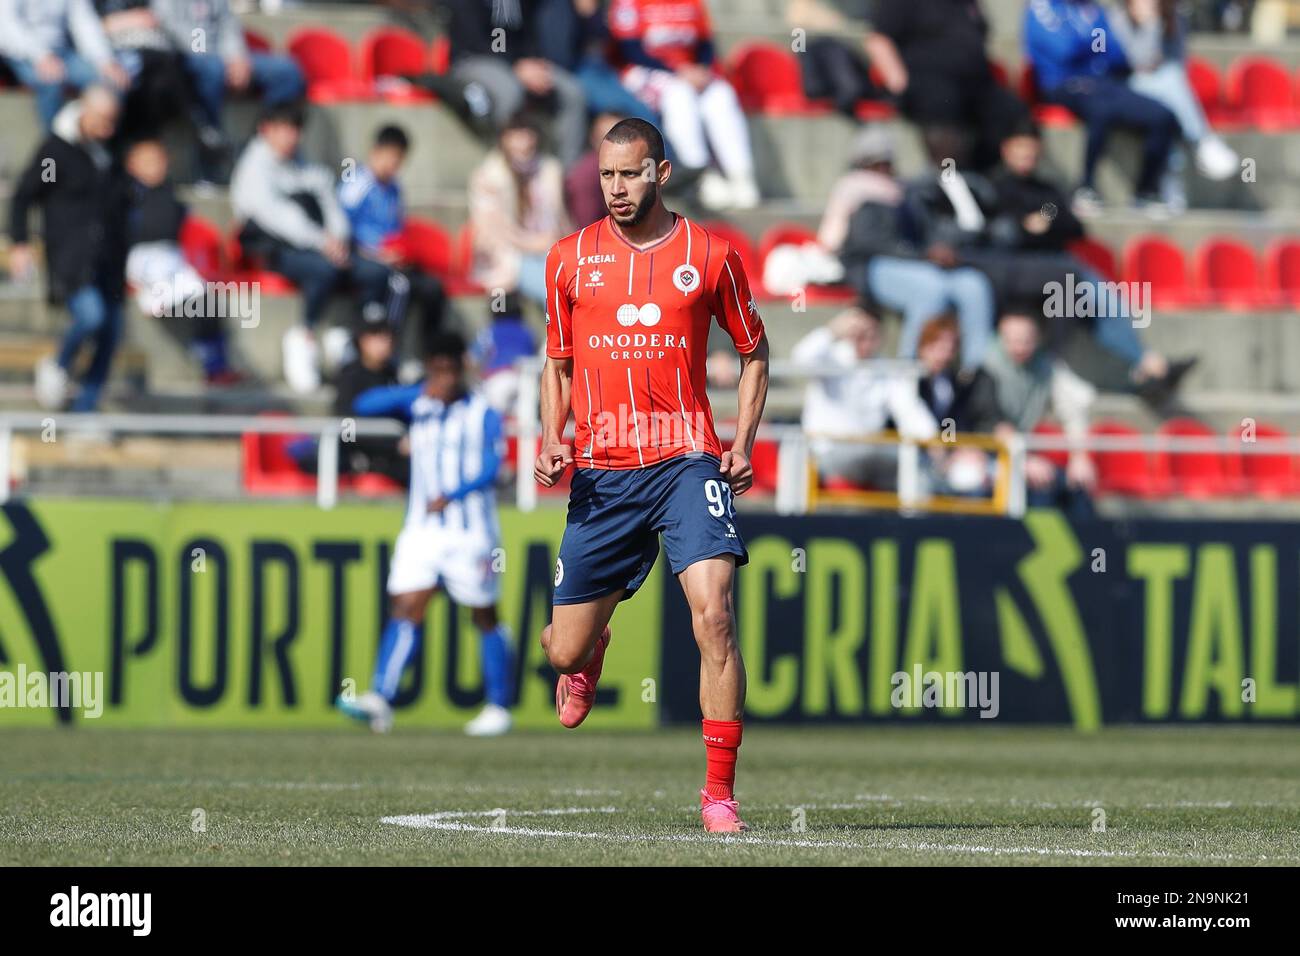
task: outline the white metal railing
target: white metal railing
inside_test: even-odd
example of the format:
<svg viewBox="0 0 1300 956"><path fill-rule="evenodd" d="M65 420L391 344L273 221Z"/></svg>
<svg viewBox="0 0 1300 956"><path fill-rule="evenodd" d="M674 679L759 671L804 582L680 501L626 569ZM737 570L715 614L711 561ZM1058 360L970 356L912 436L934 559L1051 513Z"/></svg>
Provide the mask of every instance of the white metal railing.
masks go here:
<svg viewBox="0 0 1300 956"><path fill-rule="evenodd" d="M16 432L43 432L52 427L58 430L121 434L149 434L175 436L238 436L246 433L267 434L313 434L319 436L317 463L317 503L323 509L333 508L338 499L338 443L345 429L357 437L401 436L406 431L402 424L391 419L269 416L197 415L0 412L0 504L8 500L10 488L12 441Z"/></svg>

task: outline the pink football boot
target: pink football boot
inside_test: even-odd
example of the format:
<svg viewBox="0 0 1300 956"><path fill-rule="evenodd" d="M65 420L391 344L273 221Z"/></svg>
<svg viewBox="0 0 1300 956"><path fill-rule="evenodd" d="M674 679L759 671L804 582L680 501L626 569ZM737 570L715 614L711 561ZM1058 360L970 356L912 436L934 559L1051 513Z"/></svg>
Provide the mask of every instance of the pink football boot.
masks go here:
<svg viewBox="0 0 1300 956"><path fill-rule="evenodd" d="M571 729L580 725L589 713L595 701L597 683L601 674L605 651L611 639L611 631L606 627L598 639L591 659L581 671L573 675L561 674L556 686L556 712L562 725Z"/></svg>
<svg viewBox="0 0 1300 956"><path fill-rule="evenodd" d="M712 833L731 833L747 831L748 827L738 816L738 802L734 799L721 799L712 797L705 791L701 789L701 812L705 830Z"/></svg>

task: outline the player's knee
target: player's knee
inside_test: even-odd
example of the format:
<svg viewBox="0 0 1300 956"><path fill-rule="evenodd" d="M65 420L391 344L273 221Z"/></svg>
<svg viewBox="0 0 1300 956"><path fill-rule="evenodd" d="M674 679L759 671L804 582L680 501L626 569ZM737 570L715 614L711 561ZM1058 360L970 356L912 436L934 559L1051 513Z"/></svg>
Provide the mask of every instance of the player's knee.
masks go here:
<svg viewBox="0 0 1300 956"><path fill-rule="evenodd" d="M726 655L735 644L734 618L730 606L725 602L720 600L706 604L693 613L693 625L696 638L701 649L710 653Z"/></svg>
<svg viewBox="0 0 1300 956"><path fill-rule="evenodd" d="M564 674L570 674L579 672L590 657L590 649L584 647L575 642L558 642L553 639L546 645L546 652L550 663L557 672Z"/></svg>

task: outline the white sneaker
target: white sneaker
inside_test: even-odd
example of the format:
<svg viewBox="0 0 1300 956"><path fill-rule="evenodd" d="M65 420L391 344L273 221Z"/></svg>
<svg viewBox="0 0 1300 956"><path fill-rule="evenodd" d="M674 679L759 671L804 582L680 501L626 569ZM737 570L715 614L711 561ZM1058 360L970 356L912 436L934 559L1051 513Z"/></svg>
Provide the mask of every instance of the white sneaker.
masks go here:
<svg viewBox="0 0 1300 956"><path fill-rule="evenodd" d="M52 410L61 410L67 402L69 391L69 380L66 372L53 357L45 357L36 364L34 386L37 402L44 408Z"/></svg>
<svg viewBox="0 0 1300 956"><path fill-rule="evenodd" d="M1238 154L1221 139L1213 135L1208 135L1198 143L1196 150L1196 163L1199 171L1208 178L1218 181L1224 181L1233 177L1239 171L1240 163Z"/></svg>
<svg viewBox="0 0 1300 956"><path fill-rule="evenodd" d="M332 372L342 367L355 357L355 349L352 342L352 337L348 330L339 326L333 326L325 331L321 337L321 365L326 369Z"/></svg>
<svg viewBox="0 0 1300 956"><path fill-rule="evenodd" d="M341 693L334 703L338 709L351 718L367 722L374 733L388 733L393 727L393 711L388 701L374 691L367 691L354 700L348 700Z"/></svg>
<svg viewBox="0 0 1300 956"><path fill-rule="evenodd" d="M752 209L759 206L761 199L760 192L752 175L750 176L732 178L729 182L729 186L731 194L731 209Z"/></svg>
<svg viewBox="0 0 1300 956"><path fill-rule="evenodd" d="M498 736L508 733L512 727L512 718L509 711L505 708L494 704L487 704L478 715L467 724L464 729L466 734L473 737L481 737Z"/></svg>
<svg viewBox="0 0 1300 956"><path fill-rule="evenodd" d="M700 176L698 184L698 200L702 206L711 211L716 212L731 208L733 201L732 186L730 182L717 171L711 168L704 171Z"/></svg>
<svg viewBox="0 0 1300 956"><path fill-rule="evenodd" d="M282 344L283 373L286 382L293 391L302 394L314 392L321 386L319 347L311 331L301 326L295 326L285 333Z"/></svg>

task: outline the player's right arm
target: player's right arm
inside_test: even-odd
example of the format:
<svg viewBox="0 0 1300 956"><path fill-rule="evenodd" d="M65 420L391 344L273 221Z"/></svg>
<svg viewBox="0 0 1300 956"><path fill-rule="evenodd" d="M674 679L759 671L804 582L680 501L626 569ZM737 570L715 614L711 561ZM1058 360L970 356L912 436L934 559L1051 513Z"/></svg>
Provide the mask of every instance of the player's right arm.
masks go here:
<svg viewBox="0 0 1300 956"><path fill-rule="evenodd" d="M560 244L556 243L549 252L546 265L547 298L546 309L547 360L543 369L540 387L540 402L542 433L541 449L535 464L535 481L546 487L552 487L573 460L572 446L564 443L563 438L571 409L571 388L573 372L572 311L569 297L566 265L563 261Z"/></svg>

